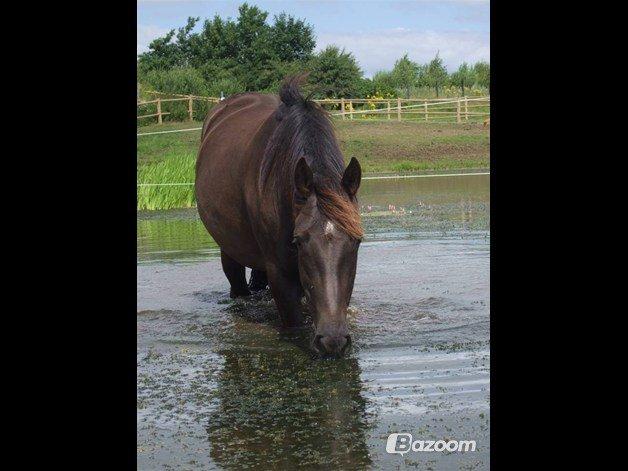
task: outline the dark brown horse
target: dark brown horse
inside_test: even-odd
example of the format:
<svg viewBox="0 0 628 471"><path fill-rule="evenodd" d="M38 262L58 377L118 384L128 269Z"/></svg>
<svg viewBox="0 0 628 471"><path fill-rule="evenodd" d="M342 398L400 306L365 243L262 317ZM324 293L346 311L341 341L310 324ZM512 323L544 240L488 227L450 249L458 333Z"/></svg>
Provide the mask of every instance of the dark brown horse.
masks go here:
<svg viewBox="0 0 628 471"><path fill-rule="evenodd" d="M346 168L327 113L315 103L303 98L299 90L301 77L285 81L279 97L251 92L234 96L218 104L205 119L197 162L195 188L199 213L206 228L221 248L222 267L231 285L231 297L244 296L269 285L285 329L302 325L301 300L304 294L310 305L315 327L314 348L322 354L340 355L350 343L346 319L346 311L352 294L359 246L362 234L356 196L361 181L361 167L354 157ZM245 267L252 268L250 284L246 284Z"/></svg>

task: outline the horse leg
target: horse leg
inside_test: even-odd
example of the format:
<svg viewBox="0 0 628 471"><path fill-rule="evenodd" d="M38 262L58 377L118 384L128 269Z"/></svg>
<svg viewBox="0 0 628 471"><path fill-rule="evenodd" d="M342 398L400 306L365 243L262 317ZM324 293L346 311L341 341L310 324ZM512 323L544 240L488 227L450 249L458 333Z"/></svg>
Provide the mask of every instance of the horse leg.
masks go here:
<svg viewBox="0 0 628 471"><path fill-rule="evenodd" d="M266 272L261 270L252 269L248 287L250 290L254 292L263 290L267 287L268 283Z"/></svg>
<svg viewBox="0 0 628 471"><path fill-rule="evenodd" d="M268 267L267 272L268 282L280 316L284 328L289 329L300 327L303 321L301 307L301 303L302 289L298 278L295 280L283 273L281 270L274 267Z"/></svg>
<svg viewBox="0 0 628 471"><path fill-rule="evenodd" d="M230 257L221 249L221 261L223 270L231 286L230 293L230 298L235 298L239 296L247 296L251 294L246 284L245 267L234 260Z"/></svg>

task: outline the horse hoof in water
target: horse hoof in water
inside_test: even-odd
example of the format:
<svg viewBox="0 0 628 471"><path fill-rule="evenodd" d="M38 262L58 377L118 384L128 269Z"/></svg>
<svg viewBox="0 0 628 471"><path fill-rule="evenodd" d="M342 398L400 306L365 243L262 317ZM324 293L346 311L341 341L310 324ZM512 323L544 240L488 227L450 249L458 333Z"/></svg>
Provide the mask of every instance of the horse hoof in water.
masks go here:
<svg viewBox="0 0 628 471"><path fill-rule="evenodd" d="M233 299L241 297L246 297L251 295L251 291L248 289L244 288L234 289L233 286L230 290L230 298Z"/></svg>

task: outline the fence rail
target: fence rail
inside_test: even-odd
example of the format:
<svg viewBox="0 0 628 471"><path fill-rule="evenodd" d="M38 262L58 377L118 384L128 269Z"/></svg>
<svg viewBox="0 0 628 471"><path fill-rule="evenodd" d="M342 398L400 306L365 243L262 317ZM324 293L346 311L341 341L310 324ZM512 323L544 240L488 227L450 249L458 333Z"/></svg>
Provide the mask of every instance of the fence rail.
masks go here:
<svg viewBox="0 0 628 471"><path fill-rule="evenodd" d="M490 96L484 97L464 97L433 99L370 99L366 98L354 99L324 99L312 100L329 111L332 116L338 116L343 120L353 120L357 115L366 118L377 118L384 115L386 120L392 120L394 115L396 121L402 121L404 114L408 119L412 117L426 122L443 122L447 120L453 120L457 123L469 122L470 118L476 117L481 119L490 117ZM163 124L163 117L173 113L162 111L162 104L172 102L187 102L188 121L194 121L194 101L199 100L209 103L218 103L221 99L214 97L208 97L157 92L146 92L160 97L152 100L137 102L138 114L140 106L155 105L155 113L137 115L137 120L156 117L158 124ZM354 104L362 107L357 109ZM479 108L486 110L473 110Z"/></svg>

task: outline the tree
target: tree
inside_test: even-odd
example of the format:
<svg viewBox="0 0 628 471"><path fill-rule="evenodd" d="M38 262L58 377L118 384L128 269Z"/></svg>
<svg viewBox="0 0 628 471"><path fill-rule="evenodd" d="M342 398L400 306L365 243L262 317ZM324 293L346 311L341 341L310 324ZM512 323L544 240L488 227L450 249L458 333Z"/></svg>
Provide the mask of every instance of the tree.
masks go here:
<svg viewBox="0 0 628 471"><path fill-rule="evenodd" d="M310 59L313 50L315 46L315 41L312 26L306 23L302 20L296 20L292 17L282 13L274 18L274 24L271 29L271 45L279 61L285 62L300 61L304 61Z"/></svg>
<svg viewBox="0 0 628 471"><path fill-rule="evenodd" d="M158 38L152 41L149 46L150 52L140 55L138 62L138 69L139 73L151 70L165 70L170 69L178 65L177 54L176 52L177 48L175 44L171 43L172 38L174 37L175 31L171 30L163 37Z"/></svg>
<svg viewBox="0 0 628 471"><path fill-rule="evenodd" d="M490 88L490 64L484 61L480 61L475 64L473 68L475 76L476 83L480 86Z"/></svg>
<svg viewBox="0 0 628 471"><path fill-rule="evenodd" d="M210 81L207 71L219 68L225 72L219 80L226 80L225 75L235 77L238 89L242 87L246 90L263 90L275 87L283 77L278 77L278 71L295 69L294 63L302 64L311 58L315 43L312 26L285 13L275 16L273 25L267 22L268 13L256 7L244 3L239 7L237 20L224 20L217 16L204 22L200 32L192 32L200 18L189 18L185 26L153 41L149 46L149 50L138 57L138 70L144 73L153 70L169 70L175 68L192 67L203 71L203 75Z"/></svg>
<svg viewBox="0 0 628 471"><path fill-rule="evenodd" d="M419 64L417 68L417 74L416 85L419 87L429 87L429 82L427 77L428 65L429 64Z"/></svg>
<svg viewBox="0 0 628 471"><path fill-rule="evenodd" d="M393 82L397 88L405 89L406 98L410 98L410 88L415 85L418 75L418 64L417 64L409 59L406 53L402 58L396 61L391 73L391 77Z"/></svg>
<svg viewBox="0 0 628 471"><path fill-rule="evenodd" d="M351 53L332 45L315 55L311 60L308 67L310 74L310 82L314 84L318 93L324 97L329 98L353 97L357 95L361 85L360 81L362 76L362 73L355 59Z"/></svg>
<svg viewBox="0 0 628 471"><path fill-rule="evenodd" d="M459 67L457 71L453 73L450 77L452 84L459 86L461 89L462 96L465 96L465 86L471 86L475 80L475 76L474 69L469 67L467 63L463 62Z"/></svg>
<svg viewBox="0 0 628 471"><path fill-rule="evenodd" d="M426 72L426 77L428 85L434 88L436 92L436 96L438 99L440 89L447 79L448 77L447 71L445 67L442 62L442 60L439 56L439 53L437 53L434 59L428 64Z"/></svg>
<svg viewBox="0 0 628 471"><path fill-rule="evenodd" d="M392 76L392 72L388 71L377 71L373 76L372 80L375 91L383 95L391 95L396 97L397 95L396 85L394 81Z"/></svg>

